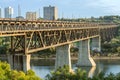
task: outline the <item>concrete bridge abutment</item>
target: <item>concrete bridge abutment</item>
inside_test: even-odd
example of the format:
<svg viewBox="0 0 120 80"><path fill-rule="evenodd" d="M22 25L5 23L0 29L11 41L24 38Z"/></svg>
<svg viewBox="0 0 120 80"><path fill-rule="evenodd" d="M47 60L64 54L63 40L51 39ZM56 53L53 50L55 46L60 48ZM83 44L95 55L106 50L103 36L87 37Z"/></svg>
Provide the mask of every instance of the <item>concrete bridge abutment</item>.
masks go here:
<svg viewBox="0 0 120 80"><path fill-rule="evenodd" d="M15 54L9 54L8 57L8 63L10 64L11 68L12 69L23 70L25 72L30 69L30 61L31 55L27 55Z"/></svg>
<svg viewBox="0 0 120 80"><path fill-rule="evenodd" d="M59 69L57 68L62 67L65 65L68 65L69 67L70 72L72 70L71 67L71 63L70 50L70 44L65 44L67 45L64 45L56 47L56 58L55 65L55 69Z"/></svg>
<svg viewBox="0 0 120 80"><path fill-rule="evenodd" d="M78 58L77 66L96 66L96 64L90 55L90 39L84 39L86 40L79 41L79 42L78 45L79 43L78 49L79 47Z"/></svg>

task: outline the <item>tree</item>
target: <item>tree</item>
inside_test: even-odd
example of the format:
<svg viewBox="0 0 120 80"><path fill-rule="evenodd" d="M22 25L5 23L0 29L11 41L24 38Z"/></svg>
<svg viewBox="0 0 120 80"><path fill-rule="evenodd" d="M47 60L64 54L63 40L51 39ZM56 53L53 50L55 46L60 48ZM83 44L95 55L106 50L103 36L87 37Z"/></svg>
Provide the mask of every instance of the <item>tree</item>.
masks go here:
<svg viewBox="0 0 120 80"><path fill-rule="evenodd" d="M65 65L65 66L61 68L61 67L56 70L57 71L50 72L52 73L46 76L46 80L87 80L87 77L86 72L80 69L76 69L75 72L71 72L69 71L69 67Z"/></svg>
<svg viewBox="0 0 120 80"><path fill-rule="evenodd" d="M117 51L119 54L120 56L120 46L119 48L118 46Z"/></svg>
<svg viewBox="0 0 120 80"><path fill-rule="evenodd" d="M32 70L28 70L27 73L25 73L22 71L12 70L10 69L10 65L8 63L4 62L1 62L0 60L0 80L41 80L39 77L35 75L35 74Z"/></svg>

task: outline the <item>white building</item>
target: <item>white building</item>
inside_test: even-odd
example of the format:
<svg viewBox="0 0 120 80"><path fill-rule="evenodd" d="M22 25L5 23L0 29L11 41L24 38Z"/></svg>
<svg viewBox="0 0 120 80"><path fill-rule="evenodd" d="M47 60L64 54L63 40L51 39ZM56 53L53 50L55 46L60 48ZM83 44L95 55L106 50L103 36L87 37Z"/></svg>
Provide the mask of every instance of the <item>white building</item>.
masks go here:
<svg viewBox="0 0 120 80"><path fill-rule="evenodd" d="M58 12L57 8L53 6L48 6L50 7L44 7L43 11L44 9L43 13L44 11L43 15L44 13L44 19L47 20L57 20L58 16Z"/></svg>
<svg viewBox="0 0 120 80"><path fill-rule="evenodd" d="M13 16L13 8L9 6L10 7L6 7L4 12L5 14L4 13L5 18L12 18Z"/></svg>
<svg viewBox="0 0 120 80"><path fill-rule="evenodd" d="M27 12L26 15L26 19L29 20L36 20L37 18L37 12Z"/></svg>

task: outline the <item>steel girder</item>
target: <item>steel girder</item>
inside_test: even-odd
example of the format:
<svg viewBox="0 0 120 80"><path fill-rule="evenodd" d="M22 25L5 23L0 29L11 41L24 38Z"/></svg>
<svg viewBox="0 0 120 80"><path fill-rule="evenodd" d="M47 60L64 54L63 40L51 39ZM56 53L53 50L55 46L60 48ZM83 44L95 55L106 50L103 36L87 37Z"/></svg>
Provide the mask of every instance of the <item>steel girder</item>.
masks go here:
<svg viewBox="0 0 120 80"><path fill-rule="evenodd" d="M108 28L102 28L100 31L101 40L104 41L109 41L116 36L117 36L118 32L118 27L112 27Z"/></svg>
<svg viewBox="0 0 120 80"><path fill-rule="evenodd" d="M84 29L69 29L53 30L41 31L43 30L35 31L28 31L24 32L24 35L20 35L14 36L11 37L11 52L14 53L19 53L19 52L27 54L27 53L31 53L41 50L46 49L52 47L58 46L66 44L77 41L82 40L89 38L90 38L94 37L99 36L99 29L97 28L91 28L87 29L88 28Z"/></svg>

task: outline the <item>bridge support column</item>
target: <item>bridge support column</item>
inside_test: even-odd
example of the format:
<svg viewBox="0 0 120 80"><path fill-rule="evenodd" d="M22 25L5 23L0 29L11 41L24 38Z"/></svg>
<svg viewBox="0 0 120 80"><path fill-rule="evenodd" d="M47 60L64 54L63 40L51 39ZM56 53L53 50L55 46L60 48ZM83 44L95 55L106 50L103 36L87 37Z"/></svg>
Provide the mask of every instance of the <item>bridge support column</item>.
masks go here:
<svg viewBox="0 0 120 80"><path fill-rule="evenodd" d="M8 62L10 65L11 69L13 69L13 62L14 64L13 59L13 55L11 54L12 55L8 54L7 57Z"/></svg>
<svg viewBox="0 0 120 80"><path fill-rule="evenodd" d="M89 39L85 39L87 40L79 41L79 45L78 49L79 47L78 59L77 66L96 66L96 65L94 61L90 55L90 47L89 43L90 45L90 40Z"/></svg>
<svg viewBox="0 0 120 80"><path fill-rule="evenodd" d="M101 51L101 40L99 35L98 37L92 38L91 44L91 48L92 50Z"/></svg>
<svg viewBox="0 0 120 80"><path fill-rule="evenodd" d="M31 55L30 54L28 55L23 55L23 71L25 71L25 72L29 70L30 68L30 61Z"/></svg>
<svg viewBox="0 0 120 80"><path fill-rule="evenodd" d="M11 68L12 69L23 70L25 72L30 69L30 55L26 55L14 54L9 54L8 57L8 63L10 64Z"/></svg>
<svg viewBox="0 0 120 80"><path fill-rule="evenodd" d="M63 67L64 65L68 65L71 72L71 63L70 50L70 44L68 44L66 45L60 46L56 48L56 56L55 69L60 68L58 67Z"/></svg>

